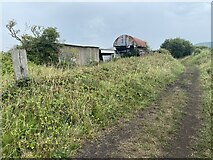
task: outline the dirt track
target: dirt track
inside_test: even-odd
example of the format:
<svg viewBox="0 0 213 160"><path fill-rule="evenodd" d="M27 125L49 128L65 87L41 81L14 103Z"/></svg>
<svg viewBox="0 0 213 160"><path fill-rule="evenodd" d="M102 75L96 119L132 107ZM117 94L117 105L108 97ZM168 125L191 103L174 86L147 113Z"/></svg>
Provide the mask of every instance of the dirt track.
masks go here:
<svg viewBox="0 0 213 160"><path fill-rule="evenodd" d="M75 157L90 158L110 158L114 157L127 158L133 157L136 158L151 157L149 158L158 157L181 158L192 157L191 141L193 136L196 136L196 132L199 128L199 120L196 116L200 110L200 94L198 77L199 79L199 72L194 66L186 66L185 72L181 75L178 78L173 84L167 86L156 101L150 106L143 110L137 111L132 119L127 122L123 121L119 122L119 124L106 130L103 135L92 141L85 142L82 148ZM155 128L156 133L158 130L157 126L165 130L165 133L152 135L150 129ZM186 96L187 101L181 95L182 91ZM170 126L169 122L176 123L171 125ZM157 136L162 138L155 139L156 135ZM164 115L165 117L158 119ZM167 114L167 110L170 114ZM148 143L155 142L152 144ZM184 112L184 114L180 113Z"/></svg>
<svg viewBox="0 0 213 160"><path fill-rule="evenodd" d="M168 151L168 153L165 157L182 158L188 157L191 158L192 156L192 145L194 144L191 144L193 136L196 136L196 130L197 132L200 126L200 122L196 115L201 111L201 96L199 84L199 73L197 68L190 66L186 66L186 70L184 74L183 78L187 80L188 78L188 84L181 85L182 88L187 92L188 96L188 100L187 105L184 109L185 114L186 114L183 118L180 123L180 127L178 131L173 138L174 139L170 142L171 146Z"/></svg>

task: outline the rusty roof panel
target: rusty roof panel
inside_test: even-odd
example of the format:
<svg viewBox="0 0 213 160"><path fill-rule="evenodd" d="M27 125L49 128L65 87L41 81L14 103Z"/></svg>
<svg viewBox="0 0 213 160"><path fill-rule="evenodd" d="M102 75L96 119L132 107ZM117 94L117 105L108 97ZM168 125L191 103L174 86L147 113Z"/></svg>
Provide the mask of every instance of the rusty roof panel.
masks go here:
<svg viewBox="0 0 213 160"><path fill-rule="evenodd" d="M114 48L116 46L129 46L134 45L132 46L146 47L146 43L143 41L137 38L133 37L129 35L123 35L119 36L114 42L113 44Z"/></svg>
<svg viewBox="0 0 213 160"><path fill-rule="evenodd" d="M137 45L137 46L146 47L147 47L145 42L137 38L133 37L134 40Z"/></svg>

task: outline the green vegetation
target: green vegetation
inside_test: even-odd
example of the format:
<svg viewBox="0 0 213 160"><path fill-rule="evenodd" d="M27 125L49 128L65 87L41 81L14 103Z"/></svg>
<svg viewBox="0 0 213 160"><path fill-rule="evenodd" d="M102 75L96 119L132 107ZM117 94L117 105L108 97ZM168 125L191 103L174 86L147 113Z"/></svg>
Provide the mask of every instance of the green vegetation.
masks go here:
<svg viewBox="0 0 213 160"><path fill-rule="evenodd" d="M13 20L10 20L6 26L10 33L12 37L19 41L22 44L17 48L24 48L27 52L28 59L33 62L37 64L58 64L58 58L59 48L60 46L58 42L58 38L60 37L59 32L57 32L56 28L50 27L46 28L39 26L33 25L35 26L30 27L32 34L33 35L25 34L18 36L20 30L16 30L15 27L17 23Z"/></svg>
<svg viewBox="0 0 213 160"><path fill-rule="evenodd" d="M168 55L172 55L171 54L167 49L161 48L160 48L158 52L162 54Z"/></svg>
<svg viewBox="0 0 213 160"><path fill-rule="evenodd" d="M6 52L1 52L0 55L0 59L2 63L1 64L2 73L3 75L8 74L12 74L13 73L13 69L12 62L11 54Z"/></svg>
<svg viewBox="0 0 213 160"><path fill-rule="evenodd" d="M182 58L186 56L191 55L194 49L194 48L191 42L180 38L175 38L173 39L167 39L162 43L161 48L167 49L172 55L173 57L178 58Z"/></svg>
<svg viewBox="0 0 213 160"><path fill-rule="evenodd" d="M169 55L155 54L141 57L135 57L119 59L115 62L111 62L91 67L80 67L72 70L58 69L52 66L46 67L40 66L29 62L29 67L30 81L22 86L14 84L13 75L9 72L5 72L2 77L3 81L2 96L2 107L1 111L2 119L2 157L69 157L75 153L76 149L80 147L82 140L93 137L104 128L110 124L115 123L120 117L127 118L130 113L137 109L145 107L153 101L161 90L168 84L175 80L176 76L182 72L184 67Z"/></svg>
<svg viewBox="0 0 213 160"><path fill-rule="evenodd" d="M202 92L203 106L201 118L202 122L202 127L199 134L199 138L196 141L196 145L194 149L194 151L195 157L206 158L210 158L212 153L213 153L212 146L212 132L211 127L212 115L212 111L211 106L212 108L211 93L211 78L212 74L211 69L211 50L209 49L202 49L199 54L195 54L191 56L185 58L183 61L189 64L196 65L199 67L201 73L200 74L200 83L202 88Z"/></svg>
<svg viewBox="0 0 213 160"><path fill-rule="evenodd" d="M209 48L205 46L195 46L194 49L193 55L195 55L199 54L204 50L209 50Z"/></svg>
<svg viewBox="0 0 213 160"><path fill-rule="evenodd" d="M160 99L157 105L155 104L156 111L151 113L147 113L145 119L142 123L143 125L142 129L135 133L135 135L130 139L121 143L118 150L120 152L118 156L116 152L114 153L117 157L121 157L136 158L140 157L147 158L154 157L156 158L163 157L168 153L163 153L166 152L162 150L162 146L165 148L170 146L167 144L170 140L171 135L177 131L178 127L178 123L183 115L183 109L186 105L187 101L187 96L185 92L181 89L179 87L175 87L175 88L169 91L169 93L163 95ZM142 122L137 122L140 123Z"/></svg>
<svg viewBox="0 0 213 160"><path fill-rule="evenodd" d="M129 57L140 56L141 54L139 48L131 46L130 47L127 53L123 54L122 57ZM143 48L143 52L145 52L142 54L146 53L146 54L150 52L150 48L147 42L145 42L146 46L147 47Z"/></svg>
<svg viewBox="0 0 213 160"><path fill-rule="evenodd" d="M140 52L138 48L134 48L132 45L129 50L128 49L127 53L121 55L122 58L134 57L135 55L135 57L140 56Z"/></svg>

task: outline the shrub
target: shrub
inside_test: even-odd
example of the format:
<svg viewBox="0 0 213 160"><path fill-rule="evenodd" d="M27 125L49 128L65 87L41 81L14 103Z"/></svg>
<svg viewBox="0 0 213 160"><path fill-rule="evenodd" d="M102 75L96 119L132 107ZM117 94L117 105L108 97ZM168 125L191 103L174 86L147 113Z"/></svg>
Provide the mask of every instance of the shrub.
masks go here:
<svg viewBox="0 0 213 160"><path fill-rule="evenodd" d="M1 65L2 72L3 76L5 74L11 74L13 71L12 61L11 54L7 52L2 52L0 53Z"/></svg>
<svg viewBox="0 0 213 160"><path fill-rule="evenodd" d="M160 48L158 52L161 54L170 55L172 54L166 49L162 48Z"/></svg>
<svg viewBox="0 0 213 160"><path fill-rule="evenodd" d="M58 62L58 57L59 49L60 45L58 44L59 32L57 32L56 28L50 27L45 28L40 26L35 25L30 28L32 33L32 35L24 34L21 36L17 36L20 31L15 29L16 24L17 24L15 20L10 20L6 26L10 33L12 37L19 41L22 44L17 48L25 49L27 53L28 57L28 59L37 64L57 64Z"/></svg>
<svg viewBox="0 0 213 160"><path fill-rule="evenodd" d="M161 48L167 49L171 53L174 58L181 58L186 56L191 55L194 49L194 48L191 42L180 38L176 38L172 39L167 39L161 44Z"/></svg>
<svg viewBox="0 0 213 160"><path fill-rule="evenodd" d="M128 50L129 51L121 56L123 57L130 57L139 56L139 50L138 49L131 46L132 47Z"/></svg>
<svg viewBox="0 0 213 160"><path fill-rule="evenodd" d="M193 53L193 55L195 55L200 54L202 49L198 48L196 48Z"/></svg>

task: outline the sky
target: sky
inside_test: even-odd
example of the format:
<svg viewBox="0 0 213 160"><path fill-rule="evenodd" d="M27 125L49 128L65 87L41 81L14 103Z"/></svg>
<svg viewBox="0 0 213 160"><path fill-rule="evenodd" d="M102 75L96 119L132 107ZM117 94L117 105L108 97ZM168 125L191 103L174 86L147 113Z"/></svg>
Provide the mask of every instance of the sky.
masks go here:
<svg viewBox="0 0 213 160"><path fill-rule="evenodd" d="M1 28L1 37L0 50L6 51L20 43L12 37L6 27L5 27L9 20L13 19L17 22L16 29L20 29L22 34L31 33L26 30L26 25L38 25L46 27L56 27L58 32L60 33L60 41L71 44L89 45L96 46L103 48L111 48L115 39L122 34L127 34L143 40L147 42L151 49L158 49L165 40L166 39L179 37L190 41L194 44L201 42L211 42L211 2L16 2L0 2Z"/></svg>

